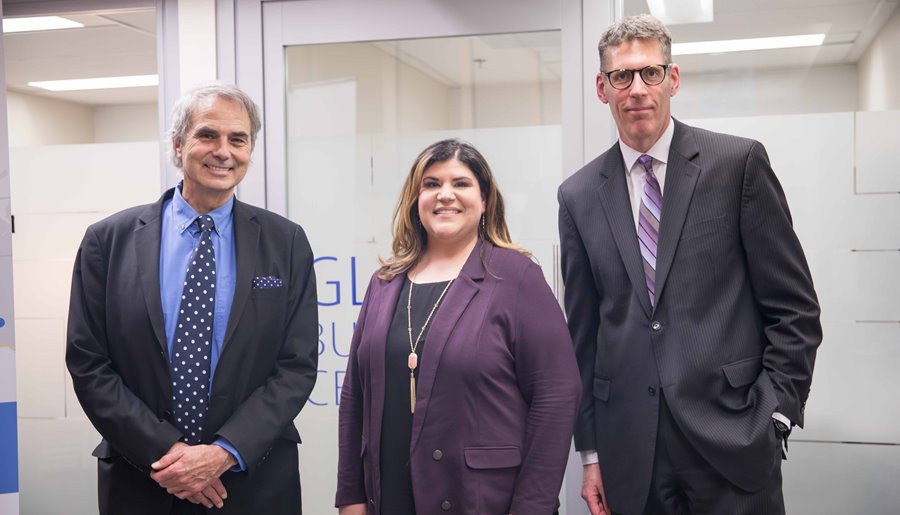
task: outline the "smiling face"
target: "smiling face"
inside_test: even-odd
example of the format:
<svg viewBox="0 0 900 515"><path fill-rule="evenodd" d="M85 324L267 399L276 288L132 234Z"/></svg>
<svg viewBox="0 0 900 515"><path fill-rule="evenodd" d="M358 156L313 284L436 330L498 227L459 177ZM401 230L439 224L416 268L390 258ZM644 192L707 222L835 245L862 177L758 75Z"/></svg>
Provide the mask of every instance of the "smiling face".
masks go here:
<svg viewBox="0 0 900 515"><path fill-rule="evenodd" d="M474 242L478 236L478 227L485 208L485 203L480 186L473 172L463 163L455 158L448 160L434 163L427 168L423 174L418 195L418 215L427 234L429 243L441 243L464 244Z"/></svg>
<svg viewBox="0 0 900 515"><path fill-rule="evenodd" d="M653 86L646 86L639 74L635 74L632 84L628 88L621 90L616 89L607 83L603 74L598 73L596 81L598 96L603 103L608 104L617 126L620 139L630 147L640 152L647 152L667 128L671 116L669 99L677 93L680 83L680 72L677 65L672 65L668 75L660 84ZM659 42L654 40L633 39L616 46L608 47L602 60L605 72L620 69L638 69L654 64L667 64Z"/></svg>
<svg viewBox="0 0 900 515"><path fill-rule="evenodd" d="M202 214L210 211L226 203L247 172L251 153L251 125L249 115L240 103L221 97L212 96L200 100L193 112L183 144L175 143L174 150L183 163L182 169L184 177L182 195L197 212Z"/></svg>

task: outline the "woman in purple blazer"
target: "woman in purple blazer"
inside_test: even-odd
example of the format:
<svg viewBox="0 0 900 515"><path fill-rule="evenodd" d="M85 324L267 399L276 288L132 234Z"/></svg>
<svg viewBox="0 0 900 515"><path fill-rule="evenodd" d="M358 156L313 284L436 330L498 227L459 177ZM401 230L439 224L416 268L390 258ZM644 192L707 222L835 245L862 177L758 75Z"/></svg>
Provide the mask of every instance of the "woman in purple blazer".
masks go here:
<svg viewBox="0 0 900 515"><path fill-rule="evenodd" d="M370 281L354 334L340 404L338 486L336 500L341 515L366 514L396 515L448 513L471 514L551 514L556 510L581 389L571 341L561 309L531 255L511 242L504 216L503 201L486 161L475 148L456 139L433 144L420 154L406 179L394 217L393 256L385 261Z"/></svg>

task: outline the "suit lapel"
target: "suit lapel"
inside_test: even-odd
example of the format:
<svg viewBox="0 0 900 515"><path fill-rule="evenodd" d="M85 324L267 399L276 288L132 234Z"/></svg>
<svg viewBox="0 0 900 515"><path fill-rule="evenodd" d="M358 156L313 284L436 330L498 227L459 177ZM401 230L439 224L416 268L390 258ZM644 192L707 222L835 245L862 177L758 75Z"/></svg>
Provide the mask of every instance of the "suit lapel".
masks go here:
<svg viewBox="0 0 900 515"><path fill-rule="evenodd" d="M660 235L656 271L656 298L661 299L667 278L677 247L700 171L699 166L693 161L700 151L688 127L673 119L675 127L666 170L665 187L663 194L663 208L660 224Z"/></svg>
<svg viewBox="0 0 900 515"><path fill-rule="evenodd" d="M414 414L410 450L415 449L428 409L438 367L442 354L455 327L471 301L480 289L480 284L483 280L485 271L482 262L482 248L484 253L486 262L490 262L493 245L479 240L468 258L459 275L447 292L446 296L435 314L427 335L427 344L424 348L416 393L417 397L417 408Z"/></svg>
<svg viewBox="0 0 900 515"><path fill-rule="evenodd" d="M223 340L223 350L227 346L235 331L251 290L252 282L258 256L260 228L252 212L241 202L235 199L233 209L236 263L236 274L234 296L231 311L228 318L225 336Z"/></svg>
<svg viewBox="0 0 900 515"><path fill-rule="evenodd" d="M160 252L162 213L162 208L164 201L172 196L174 190L169 190L155 203L149 206L138 216L138 225L135 231L135 247L137 268L143 295L153 331L162 350L168 359L168 354L163 313L161 301L160 278Z"/></svg>
<svg viewBox="0 0 900 515"><path fill-rule="evenodd" d="M640 304L646 315L650 318L651 310L642 261L626 178L624 161L618 143L608 151L605 163L600 165L601 180L598 191L604 211L626 270Z"/></svg>

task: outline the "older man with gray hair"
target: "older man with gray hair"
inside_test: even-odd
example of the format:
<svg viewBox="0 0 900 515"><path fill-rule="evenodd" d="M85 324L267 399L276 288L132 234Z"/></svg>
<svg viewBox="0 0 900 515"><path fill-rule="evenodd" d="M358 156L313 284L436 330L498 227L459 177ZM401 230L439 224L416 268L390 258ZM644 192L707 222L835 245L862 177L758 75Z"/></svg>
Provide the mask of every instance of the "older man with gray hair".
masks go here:
<svg viewBox="0 0 900 515"><path fill-rule="evenodd" d="M183 172L183 180L152 204L127 209L88 227L75 261L69 312L66 360L80 404L103 439L93 453L98 459L99 506L101 514L201 514L215 505L223 513L259 513L293 515L301 513L297 444L301 441L293 421L311 393L317 375L318 327L313 255L303 229L286 219L236 200L234 191L246 174L261 123L258 109L248 95L232 85L216 82L193 89L175 104L171 135L172 159Z"/></svg>

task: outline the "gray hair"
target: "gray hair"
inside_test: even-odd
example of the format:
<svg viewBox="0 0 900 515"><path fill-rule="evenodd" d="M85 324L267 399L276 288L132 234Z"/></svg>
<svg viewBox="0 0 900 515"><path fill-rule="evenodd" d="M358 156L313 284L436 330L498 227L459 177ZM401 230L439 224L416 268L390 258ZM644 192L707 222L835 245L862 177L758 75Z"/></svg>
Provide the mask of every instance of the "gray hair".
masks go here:
<svg viewBox="0 0 900 515"><path fill-rule="evenodd" d="M171 143L170 153L173 164L180 169L183 165L182 160L175 151L175 147L184 144L191 122L194 111L203 100L212 97L224 98L241 104L248 114L250 121L250 129L251 151L255 145L258 133L261 127L261 120L259 109L250 96L232 84L219 81L214 81L199 85L185 94L176 101L172 113L172 123L170 131Z"/></svg>
<svg viewBox="0 0 900 515"><path fill-rule="evenodd" d="M600 38L598 47L601 69L603 69L603 62L606 50L610 47L616 47L626 42L638 39L658 41L666 62L657 64L668 64L672 63L671 48L671 34L664 24L654 17L648 14L640 14L634 16L626 17L610 25Z"/></svg>

